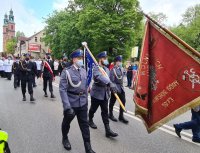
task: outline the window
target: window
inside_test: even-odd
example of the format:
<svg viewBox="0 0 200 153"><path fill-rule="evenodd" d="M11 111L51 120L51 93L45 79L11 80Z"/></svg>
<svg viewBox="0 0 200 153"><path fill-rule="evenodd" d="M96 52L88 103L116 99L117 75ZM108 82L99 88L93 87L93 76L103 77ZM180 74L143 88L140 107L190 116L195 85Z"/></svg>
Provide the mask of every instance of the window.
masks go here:
<svg viewBox="0 0 200 153"><path fill-rule="evenodd" d="M13 25L11 25L11 30L13 30Z"/></svg>
<svg viewBox="0 0 200 153"><path fill-rule="evenodd" d="M35 42L37 42L37 37L35 37Z"/></svg>

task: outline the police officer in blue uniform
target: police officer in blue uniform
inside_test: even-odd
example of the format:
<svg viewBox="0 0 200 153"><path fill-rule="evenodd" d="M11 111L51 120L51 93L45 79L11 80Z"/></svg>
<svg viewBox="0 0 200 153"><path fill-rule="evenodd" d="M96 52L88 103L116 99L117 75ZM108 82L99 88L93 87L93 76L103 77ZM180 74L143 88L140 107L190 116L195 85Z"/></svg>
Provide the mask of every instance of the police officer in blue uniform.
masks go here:
<svg viewBox="0 0 200 153"><path fill-rule="evenodd" d="M110 77L111 81L115 84L117 89L117 93L120 99L124 105L125 106L126 99L125 97L125 93L123 83L124 74L123 73L122 60L122 56L120 55L114 58L115 65L111 71L110 73ZM113 107L116 101L116 98L114 94L112 92L111 95L109 106L109 118L113 121L117 122L117 119L114 117L113 112ZM120 121L126 124L128 123L128 120L125 119L123 114L124 112L124 111L120 106L119 120Z"/></svg>
<svg viewBox="0 0 200 153"><path fill-rule="evenodd" d="M114 85L111 81L109 77L110 75L109 69L106 67L108 64L107 56L107 52L105 51L100 53L99 53L97 57L99 60L99 65L94 67L93 70L93 78L94 82L92 86L90 94L91 94L91 106L89 112L89 124L91 128L96 129L97 129L97 127L93 121L94 114L97 110L100 105L101 109L101 114L102 118L105 128L106 133L106 137L114 137L118 136L118 134L113 132L110 128L109 124L108 111L108 100L110 97L110 90L112 90L112 92L116 92L116 88L112 85ZM107 75L104 74L99 70L103 68Z"/></svg>
<svg viewBox="0 0 200 153"><path fill-rule="evenodd" d="M49 83L49 90L51 94L51 98L55 98L55 97L53 93L53 86L52 84L54 75L53 77L52 75L48 69L44 66L44 61L42 65L43 65L42 73L43 79L43 90L45 94L43 95L46 97L48 97L47 90L47 83ZM54 63L51 59L51 55L50 53L46 53L46 62L48 63L52 70L53 72L54 67L53 63Z"/></svg>
<svg viewBox="0 0 200 153"><path fill-rule="evenodd" d="M62 129L63 145L66 150L71 150L71 145L68 138L68 134L70 129L70 124L76 115L77 117L80 129L81 130L85 148L86 153L95 153L91 148L89 127L87 117L88 117L87 113L88 107L88 100L87 85L87 81L86 70L82 68L83 64L83 51L79 49L75 51L70 55L73 65L63 70L60 79L59 90L63 105L64 109L64 116L62 124Z"/></svg>
<svg viewBox="0 0 200 153"><path fill-rule="evenodd" d="M35 101L35 99L33 97L33 81L34 77L37 72L36 68L33 63L33 62L30 61L30 54L24 54L25 58L25 60L21 61L20 62L19 66L20 72L21 86L23 97L23 101L26 101L26 85L28 82L28 91L30 95L30 101Z"/></svg>
<svg viewBox="0 0 200 153"><path fill-rule="evenodd" d="M192 129L193 136L192 141L195 142L200 143L200 106L198 106L196 107L191 110L192 114L192 116L191 121L190 121L183 123L178 124L174 124L175 131L177 135L181 138L181 134L180 134L182 130L187 130Z"/></svg>

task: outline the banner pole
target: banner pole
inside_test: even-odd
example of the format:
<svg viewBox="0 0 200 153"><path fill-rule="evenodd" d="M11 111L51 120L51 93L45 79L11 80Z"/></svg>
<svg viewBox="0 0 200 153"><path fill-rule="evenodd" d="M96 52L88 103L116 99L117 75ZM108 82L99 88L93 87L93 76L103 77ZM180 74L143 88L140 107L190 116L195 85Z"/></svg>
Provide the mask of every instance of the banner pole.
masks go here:
<svg viewBox="0 0 200 153"><path fill-rule="evenodd" d="M82 44L87 50L89 54L90 54L96 65L99 65L97 61L91 52L86 43L82 43ZM126 111L125 107L119 97L116 93L113 93L115 96L120 105L125 112L127 112L127 109ZM108 77L107 73L104 71L104 69L99 68L99 69L103 75L106 75Z"/></svg>
<svg viewBox="0 0 200 153"><path fill-rule="evenodd" d="M144 11L139 10L144 16L160 28L168 34L173 38L187 49L189 50L194 54L200 58L200 53L185 42L177 36L167 29L162 26L157 22L149 16L143 12Z"/></svg>

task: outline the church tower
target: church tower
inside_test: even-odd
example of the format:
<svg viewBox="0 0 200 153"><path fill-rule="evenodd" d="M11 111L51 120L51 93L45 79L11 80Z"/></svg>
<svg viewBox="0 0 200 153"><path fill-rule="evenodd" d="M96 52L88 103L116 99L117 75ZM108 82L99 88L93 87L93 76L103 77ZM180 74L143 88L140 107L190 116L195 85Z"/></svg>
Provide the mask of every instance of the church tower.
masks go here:
<svg viewBox="0 0 200 153"><path fill-rule="evenodd" d="M9 17L6 13L4 16L3 32L3 52L7 51L6 50L6 42L10 39L14 38L15 36L15 25L13 12L12 8L9 13Z"/></svg>

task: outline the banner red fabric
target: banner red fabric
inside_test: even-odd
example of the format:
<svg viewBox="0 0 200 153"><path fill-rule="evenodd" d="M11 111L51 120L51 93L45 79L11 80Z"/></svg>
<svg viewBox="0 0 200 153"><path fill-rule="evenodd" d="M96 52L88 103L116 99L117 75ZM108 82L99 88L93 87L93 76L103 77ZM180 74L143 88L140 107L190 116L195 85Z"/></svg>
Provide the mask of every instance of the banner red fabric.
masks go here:
<svg viewBox="0 0 200 153"><path fill-rule="evenodd" d="M136 104L136 108L135 113L143 119L147 128L148 132L152 132L157 128L171 119L181 114L187 110L200 104L200 59L175 43L171 37L167 36L151 22L147 20L145 34L143 42L143 46L141 54L139 70L138 71L137 82L135 91L134 96L134 100Z"/></svg>

